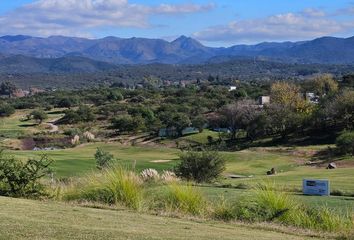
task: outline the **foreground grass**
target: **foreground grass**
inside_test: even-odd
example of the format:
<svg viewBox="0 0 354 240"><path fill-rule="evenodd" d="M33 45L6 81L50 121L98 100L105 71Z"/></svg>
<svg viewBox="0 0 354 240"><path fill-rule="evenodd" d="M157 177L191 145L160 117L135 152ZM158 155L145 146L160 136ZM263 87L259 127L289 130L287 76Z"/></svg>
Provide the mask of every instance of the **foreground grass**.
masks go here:
<svg viewBox="0 0 354 240"><path fill-rule="evenodd" d="M0 239L112 239L191 239L231 239L235 240L258 239L262 240L305 239L317 239L264 230L249 226L243 226L235 224L228 224L212 222L198 222L180 219L174 219L135 213L125 210L107 210L86 208L56 203L7 198L0 198Z"/></svg>

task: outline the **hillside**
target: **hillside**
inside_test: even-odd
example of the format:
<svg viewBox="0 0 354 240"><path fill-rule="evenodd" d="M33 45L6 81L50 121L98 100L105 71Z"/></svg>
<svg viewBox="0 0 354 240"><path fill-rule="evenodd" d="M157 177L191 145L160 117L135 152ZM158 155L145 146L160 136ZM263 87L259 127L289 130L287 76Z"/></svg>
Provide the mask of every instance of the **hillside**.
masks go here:
<svg viewBox="0 0 354 240"><path fill-rule="evenodd" d="M153 216L135 213L127 210L107 210L79 207L65 204L6 198L0 198L0 239L99 239L130 239L134 240L147 239L214 239L235 239L239 240L254 239L275 240L290 239L294 240L307 239L316 239L308 237L292 235L260 229L250 226L233 225L220 223L199 221L195 222L188 220Z"/></svg>
<svg viewBox="0 0 354 240"><path fill-rule="evenodd" d="M83 72L87 73L103 71L111 70L115 68L113 64L97 61L91 59L80 57L65 57L48 59L44 59L24 56L22 55L15 55L13 56L0 56L0 72L7 73L74 73Z"/></svg>
<svg viewBox="0 0 354 240"><path fill-rule="evenodd" d="M26 36L18 35L20 36L6 36L0 37L0 54L9 55L21 55L38 58L58 58L70 56L77 56L118 64L145 64L154 63L177 64L198 64L206 62L211 58L221 56L258 57L270 59L285 62L333 64L350 64L354 63L354 37L348 38L323 37L311 41L289 42L275 43L277 42L266 42L254 45L237 45L226 48L218 48L206 47L196 40L189 37L182 36L173 41L169 42L161 39L133 38L125 39L126 38L109 37L98 39L90 39L70 37L56 36L45 38Z"/></svg>
<svg viewBox="0 0 354 240"><path fill-rule="evenodd" d="M241 58L232 56L224 57L215 57L211 59L205 64L176 65L168 64L126 65L114 65L107 63L95 61L86 58L76 57L53 59L42 59L20 56L0 58L0 82L5 81L10 81L23 88L27 88L31 86L36 86L42 88L50 87L65 88L73 88L95 86L103 84L110 85L114 83L123 83L130 86L153 79L157 80L160 84L168 82L175 83L190 81L207 81L211 75L218 84L233 84L234 80L247 81L262 81L291 79L300 80L311 77L315 74L330 73L340 78L343 75L353 73L353 65L307 64L284 63L258 59Z"/></svg>

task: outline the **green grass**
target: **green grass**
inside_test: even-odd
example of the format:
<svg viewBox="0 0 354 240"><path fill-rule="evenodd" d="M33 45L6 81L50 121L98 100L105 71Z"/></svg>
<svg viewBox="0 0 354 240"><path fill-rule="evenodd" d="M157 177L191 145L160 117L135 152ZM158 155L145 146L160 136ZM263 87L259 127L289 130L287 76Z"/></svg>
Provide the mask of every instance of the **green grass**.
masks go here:
<svg viewBox="0 0 354 240"><path fill-rule="evenodd" d="M26 116L29 112L28 110L20 110L22 111L17 111L16 113L9 117L4 118L0 118L0 136L4 137L5 138L17 138L24 135L24 134L34 132L35 128L32 126L30 126L34 123L30 122L21 122L20 119Z"/></svg>
<svg viewBox="0 0 354 240"><path fill-rule="evenodd" d="M148 168L153 168L159 170L170 169L176 164L178 150L166 148L158 148L136 147L126 146L116 143L97 143L93 144L88 144L70 149L41 152L31 151L13 151L10 153L24 160L29 157L35 157L44 153L46 154L55 161L53 168L55 171L57 177L66 177L81 176L96 170L96 167L94 157L97 147L101 148L105 151L111 152L114 156L116 158L123 163L131 167L135 165L136 169L139 171ZM152 161L167 160L171 162L154 162Z"/></svg>
<svg viewBox="0 0 354 240"><path fill-rule="evenodd" d="M14 114L9 117L4 118L0 118L0 135L4 138L13 138L11 139L17 138L34 133L40 131L40 130L32 120L23 122L20 120L23 118L33 110L17 110ZM63 109L56 109L48 112L48 119L45 120L45 122L49 122L53 120L55 120L63 116L63 115L64 114L59 112Z"/></svg>
<svg viewBox="0 0 354 240"><path fill-rule="evenodd" d="M219 183L226 184L231 184L234 186L241 184L253 185L266 180L274 181L278 185L290 189L296 188L301 189L302 179L304 178L329 179L331 183L331 189L339 190L350 193L354 193L354 168L352 167L329 170L306 166L299 166L298 162L299 158L307 161L306 157L300 157L290 153L284 152L252 149L236 152L227 152L221 153L227 158L227 169L225 175L230 174L253 175L253 178L241 179L222 179ZM103 150L111 152L114 156L130 166L135 165L137 171L148 168L153 168L161 171L165 169L170 169L177 163L179 150L168 148L139 147L125 146L118 143L95 143L81 146L71 149L44 152L56 161L53 166L56 173L55 177L67 177L82 176L96 170L94 156L97 147L101 147ZM344 197L318 197L296 196L313 205L319 204L322 206L328 204L329 207L344 210L348 208L353 209L354 203L354 198ZM225 189L210 187L204 189L210 198L217 197L218 193L225 192L225 197L232 200L242 196L247 196L248 191L233 189ZM27 151L12 151L14 155L23 159L30 157L38 156L41 152ZM273 167L275 167L279 173L275 176L268 177L265 173ZM326 146L318 146L314 147L299 148L298 150L309 150L325 148ZM169 162L152 162L157 160L172 160ZM352 161L353 157L347 160Z"/></svg>
<svg viewBox="0 0 354 240"><path fill-rule="evenodd" d="M191 134L183 137L179 139L184 140L186 140L202 144L204 144L208 143L208 136L209 136L213 137L214 141L218 139L219 137L219 133L217 132L206 129L201 133L193 134Z"/></svg>
<svg viewBox="0 0 354 240"><path fill-rule="evenodd" d="M40 202L36 201L6 198L0 198L0 239L8 240L29 239L129 239L133 240L152 239L171 240L194 239L219 239L246 240L250 239L271 240L280 240L287 239L291 240L310 239L317 239L308 237L291 235L292 231L287 234L267 230L263 230L258 226L244 226L236 224L227 224L214 222L202 221L195 222L188 220L167 218L135 213L125 210L121 210L117 211L88 208L50 202Z"/></svg>

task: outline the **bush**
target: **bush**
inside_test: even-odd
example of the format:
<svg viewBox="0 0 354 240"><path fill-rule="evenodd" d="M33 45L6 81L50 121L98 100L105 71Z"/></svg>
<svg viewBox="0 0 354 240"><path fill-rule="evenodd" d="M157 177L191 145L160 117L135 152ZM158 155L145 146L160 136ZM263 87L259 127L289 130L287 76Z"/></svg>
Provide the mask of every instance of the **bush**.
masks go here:
<svg viewBox="0 0 354 240"><path fill-rule="evenodd" d="M96 152L94 156L96 161L96 167L101 170L110 166L111 166L112 163L114 159L114 156L108 152L105 151L100 148L97 148Z"/></svg>
<svg viewBox="0 0 354 240"><path fill-rule="evenodd" d="M7 117L12 115L15 111L15 110L12 106L7 104L2 104L4 105L0 106L0 117Z"/></svg>
<svg viewBox="0 0 354 240"><path fill-rule="evenodd" d="M192 180L198 182L210 182L214 180L219 177L221 173L225 170L225 160L217 152L205 151L199 152L192 151L184 153L180 156L181 162L177 165L175 169L176 175L180 177L188 180Z"/></svg>
<svg viewBox="0 0 354 240"><path fill-rule="evenodd" d="M339 136L336 140L336 144L339 150L342 154L350 154L354 155L354 133L353 131L351 132L345 132Z"/></svg>
<svg viewBox="0 0 354 240"><path fill-rule="evenodd" d="M142 184L139 178L136 174L121 167L105 169L102 175L94 175L88 176L84 182L75 186L64 194L64 200L71 200L88 201L108 204L122 204L128 207L136 210L140 210L143 204L143 191Z"/></svg>
<svg viewBox="0 0 354 240"><path fill-rule="evenodd" d="M35 196L43 194L43 187L39 180L51 172L49 167L52 162L46 155L42 155L40 159L31 159L25 162L15 159L14 157L5 155L1 150L0 153L0 193L1 195L18 197Z"/></svg>
<svg viewBox="0 0 354 240"><path fill-rule="evenodd" d="M204 213L206 209L207 203L203 196L201 192L190 184L184 185L173 183L168 186L168 192L167 196L165 200L167 205L166 204L167 209L173 211L177 211L194 215L200 215Z"/></svg>

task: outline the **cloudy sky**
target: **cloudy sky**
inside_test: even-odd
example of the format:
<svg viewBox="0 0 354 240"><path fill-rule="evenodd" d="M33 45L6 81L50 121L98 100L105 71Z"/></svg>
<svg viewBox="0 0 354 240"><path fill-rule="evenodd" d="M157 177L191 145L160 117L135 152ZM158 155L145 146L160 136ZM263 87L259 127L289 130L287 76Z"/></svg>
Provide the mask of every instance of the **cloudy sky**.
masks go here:
<svg viewBox="0 0 354 240"><path fill-rule="evenodd" d="M243 43L254 43L266 41L288 41L305 40L328 35L341 37L354 36L354 0L231 0L108 0L0 0L0 35L6 35L23 34L35 36L42 36L59 35L98 38L107 36L161 38L171 40L181 35L191 36L210 46L226 46Z"/></svg>

